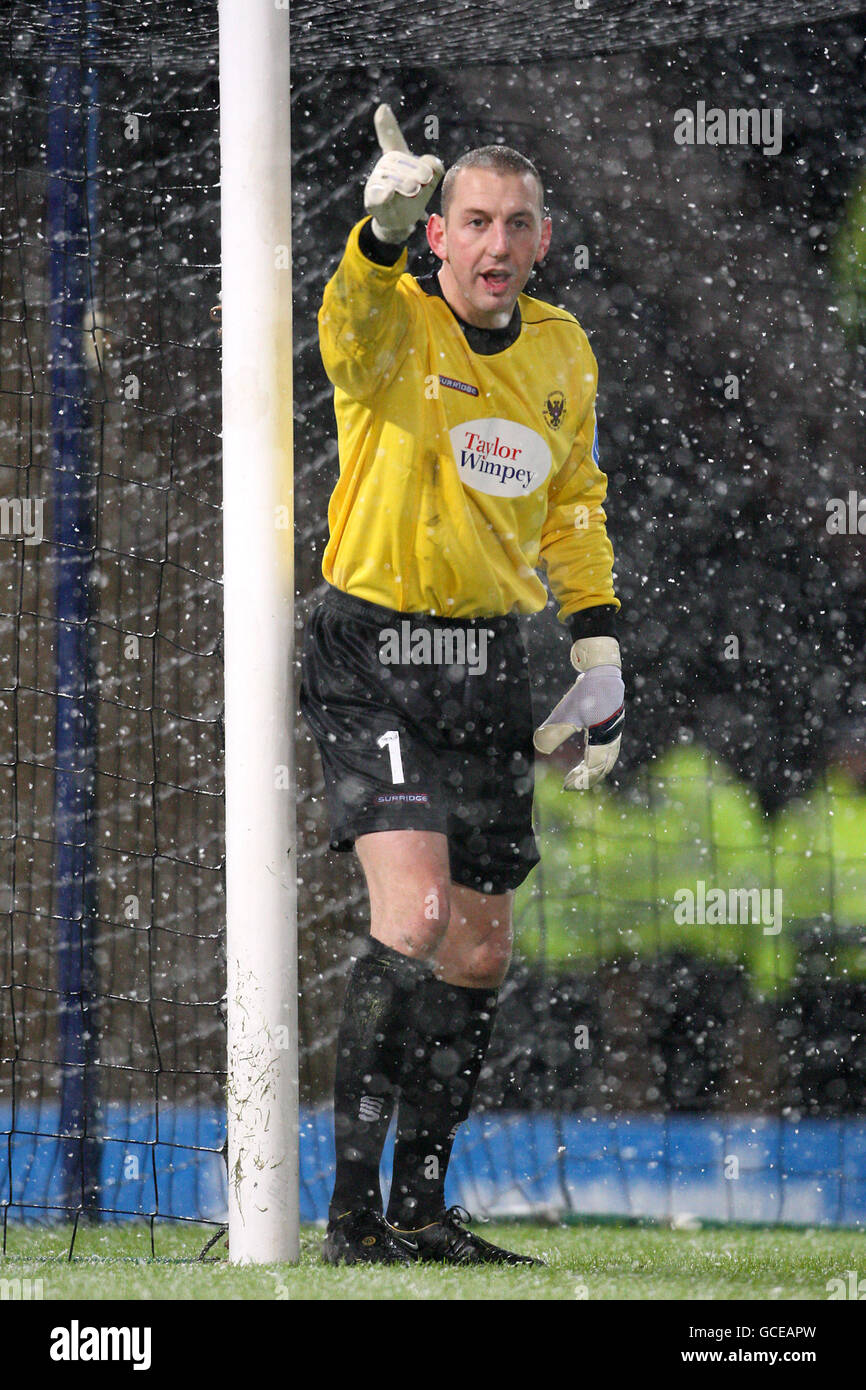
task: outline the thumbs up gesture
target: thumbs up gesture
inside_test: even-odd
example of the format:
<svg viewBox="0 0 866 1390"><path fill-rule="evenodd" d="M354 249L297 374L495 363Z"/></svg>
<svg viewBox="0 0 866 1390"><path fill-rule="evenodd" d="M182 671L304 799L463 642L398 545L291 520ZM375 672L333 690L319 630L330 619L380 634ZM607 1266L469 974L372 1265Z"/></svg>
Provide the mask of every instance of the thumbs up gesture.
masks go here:
<svg viewBox="0 0 866 1390"><path fill-rule="evenodd" d="M435 155L415 156L410 152L391 108L383 104L377 108L374 118L376 132L382 153L366 184L364 198L365 209L372 215L372 231L380 241L395 244L404 242L424 212L444 172L444 166Z"/></svg>

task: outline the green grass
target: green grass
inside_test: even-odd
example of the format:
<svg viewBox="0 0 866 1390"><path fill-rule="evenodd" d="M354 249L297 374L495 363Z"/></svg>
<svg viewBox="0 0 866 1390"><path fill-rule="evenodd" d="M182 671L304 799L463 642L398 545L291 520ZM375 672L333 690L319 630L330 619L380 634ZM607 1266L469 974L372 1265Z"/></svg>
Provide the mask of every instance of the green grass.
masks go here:
<svg viewBox="0 0 866 1390"><path fill-rule="evenodd" d="M69 1231L58 1228L8 1228L6 1258L0 1257L0 1279L41 1280L44 1299L301 1300L745 1300L827 1299L827 1281L852 1269L866 1276L866 1236L858 1232L731 1227L690 1230L610 1224L563 1226L516 1223L480 1227L486 1237L544 1258L545 1269L352 1268L330 1269L319 1262L322 1230L304 1228L299 1266L236 1268L224 1259L202 1264L196 1258L210 1232L207 1227L160 1225L155 1231L156 1259L150 1255L150 1233L146 1227L99 1227L79 1232L74 1260L67 1261Z"/></svg>

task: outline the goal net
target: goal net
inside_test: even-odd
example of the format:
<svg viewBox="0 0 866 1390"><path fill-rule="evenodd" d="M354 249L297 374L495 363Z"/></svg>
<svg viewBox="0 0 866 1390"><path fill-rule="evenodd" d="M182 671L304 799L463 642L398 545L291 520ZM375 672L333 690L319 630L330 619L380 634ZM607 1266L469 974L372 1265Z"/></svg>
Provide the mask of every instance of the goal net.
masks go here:
<svg viewBox="0 0 866 1390"><path fill-rule="evenodd" d="M377 99L398 107L408 138L451 160L468 146L504 140L536 158L548 184L555 247L533 290L578 314L600 362L600 431L625 628L630 717L616 784L586 799L560 795L561 766L540 771L536 808L543 861L516 901L517 951L475 1111L454 1152L454 1189L474 1210L858 1223L866 1210L866 898L860 866L866 826L862 654L866 642L855 464L863 388L862 331L847 332L834 307L863 159L863 5L773 3L605 5L490 6L491 24L445 0L426 6L297 4L293 8L293 202L296 555L299 624L320 592L326 506L337 468L331 394L318 357L315 310L360 205ZM219 115L216 5L82 4L11 5L0 23L0 1204L4 1221L111 1219L220 1223L225 1213L224 851L220 437ZM317 754L297 724L303 1219L325 1214L332 1162L328 1100L343 976L367 910L357 867L328 853ZM782 111L781 148L677 145L674 114L698 104ZM550 609L527 626L540 714L566 676L567 644Z"/></svg>

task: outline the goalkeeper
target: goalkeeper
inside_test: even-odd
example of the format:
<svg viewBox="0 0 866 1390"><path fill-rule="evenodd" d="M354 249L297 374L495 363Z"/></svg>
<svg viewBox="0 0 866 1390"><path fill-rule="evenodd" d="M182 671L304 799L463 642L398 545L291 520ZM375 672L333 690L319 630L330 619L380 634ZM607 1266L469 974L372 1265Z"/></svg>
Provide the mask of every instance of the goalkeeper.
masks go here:
<svg viewBox="0 0 866 1390"><path fill-rule="evenodd" d="M411 155L388 106L374 117L382 154L365 187L366 217L355 226L319 311L320 346L334 393L341 471L329 505L329 540L322 563L329 589L310 617L305 636L300 705L321 749L333 849L355 849L366 877L371 913L370 939L350 975L339 1032L334 1100L337 1171L324 1250L327 1262L528 1263L531 1257L497 1248L467 1228L468 1214L445 1203L445 1176L457 1128L469 1114L511 954L513 893L539 859L532 830L533 746L547 754L579 732L582 752L565 785L580 790L604 777L616 761L624 712L610 546L605 527L606 478L598 466L595 408L597 366L585 334L571 314L522 293L552 234L535 165L507 147L485 147L465 154L443 178L441 213L428 217L427 238L442 267L422 280L407 273L406 242L445 172L438 158ZM547 596L535 567L544 565L570 634L577 679L533 738L528 668L516 615L541 611ZM395 1106L397 1125L387 1220L383 1208L378 1169Z"/></svg>

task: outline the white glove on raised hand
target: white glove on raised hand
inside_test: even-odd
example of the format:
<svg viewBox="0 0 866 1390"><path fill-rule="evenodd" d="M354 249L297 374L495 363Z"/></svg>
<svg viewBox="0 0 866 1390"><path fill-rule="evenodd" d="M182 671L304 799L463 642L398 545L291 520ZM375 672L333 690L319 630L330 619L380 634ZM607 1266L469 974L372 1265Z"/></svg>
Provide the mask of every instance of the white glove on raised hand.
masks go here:
<svg viewBox="0 0 866 1390"><path fill-rule="evenodd" d="M624 686L621 676L621 662L618 640L610 637L579 638L572 646L570 655L572 664L580 673L577 680L545 721L535 732L533 742L539 752L549 754L580 730L585 731L584 757L566 776L563 789L587 789L603 779L615 765L619 753L624 716Z"/></svg>
<svg viewBox="0 0 866 1390"><path fill-rule="evenodd" d="M372 215L372 232L381 241L394 244L406 241L415 225L422 216L445 171L442 162L434 155L413 156L410 152L391 108L384 104L378 107L374 116L375 128L382 153L367 182L364 195L365 210Z"/></svg>

